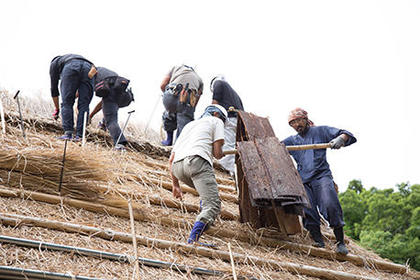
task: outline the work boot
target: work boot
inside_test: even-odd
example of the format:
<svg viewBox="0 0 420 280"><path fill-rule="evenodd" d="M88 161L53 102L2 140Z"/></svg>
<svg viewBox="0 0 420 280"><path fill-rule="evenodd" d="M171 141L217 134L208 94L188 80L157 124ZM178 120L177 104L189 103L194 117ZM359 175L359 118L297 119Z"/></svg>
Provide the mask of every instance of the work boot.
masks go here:
<svg viewBox="0 0 420 280"><path fill-rule="evenodd" d="M108 130L107 129L105 123L104 119L103 121L102 119L100 122L99 120L98 127L98 128L104 131Z"/></svg>
<svg viewBox="0 0 420 280"><path fill-rule="evenodd" d="M203 243L198 241L203 232L208 228L207 224L204 223L199 221L196 221L193 227L189 237L187 240L187 243L190 244L196 243L202 246L210 247L212 248L216 247L215 245L211 244Z"/></svg>
<svg viewBox="0 0 420 280"><path fill-rule="evenodd" d="M171 132L167 131L166 130L167 135L167 139L161 142L162 145L167 146L172 146L173 140L173 136L174 132L172 130Z"/></svg>
<svg viewBox="0 0 420 280"><path fill-rule="evenodd" d="M344 236L343 227L337 227L339 228L334 228L334 233L336 238L337 244L336 250L335 251L337 254L346 255L350 252L348 250L346 247L344 240Z"/></svg>
<svg viewBox="0 0 420 280"><path fill-rule="evenodd" d="M320 226L314 225L310 226L306 226L309 231L311 236L315 243L312 245L315 247L321 248L325 248L325 244L320 230Z"/></svg>
<svg viewBox="0 0 420 280"><path fill-rule="evenodd" d="M72 140L72 133L70 132L66 132L66 133L59 137L57 137L57 139L62 140Z"/></svg>

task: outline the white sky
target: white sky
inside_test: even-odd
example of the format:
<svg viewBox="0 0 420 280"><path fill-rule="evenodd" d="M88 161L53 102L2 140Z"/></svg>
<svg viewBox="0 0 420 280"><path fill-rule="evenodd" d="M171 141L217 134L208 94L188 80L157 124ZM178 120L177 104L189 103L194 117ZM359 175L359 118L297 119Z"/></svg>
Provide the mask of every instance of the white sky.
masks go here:
<svg viewBox="0 0 420 280"><path fill-rule="evenodd" d="M311 119L318 125L328 125L347 129L356 135L358 142L348 148L328 152L328 158L336 181L343 192L351 179L361 179L365 187L375 186L379 188L391 187L400 182L420 183L420 118L418 113L420 85L420 1L391 1L312 1L172 1L24 1L0 1L0 88L12 91L21 88L22 95L29 96L41 91L50 102L49 63L54 56L69 53L81 54L99 66L105 66L130 79L136 96L136 117L146 123L160 94L159 85L166 72L175 64L185 63L195 67L205 84L205 90L196 112L197 117L211 101L209 82L214 74L223 74L241 96L246 110L261 116L268 116L279 139L296 133L287 125L287 113L297 106L307 110ZM149 126L159 131L163 107L160 103ZM120 112L120 120L124 121L127 115ZM91 108L97 103L94 98Z"/></svg>

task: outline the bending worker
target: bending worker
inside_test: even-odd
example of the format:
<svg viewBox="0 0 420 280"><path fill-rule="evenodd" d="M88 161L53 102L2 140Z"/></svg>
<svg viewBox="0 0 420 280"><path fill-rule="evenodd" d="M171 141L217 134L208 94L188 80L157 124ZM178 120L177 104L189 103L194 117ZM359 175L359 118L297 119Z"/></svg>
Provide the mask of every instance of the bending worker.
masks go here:
<svg viewBox="0 0 420 280"><path fill-rule="evenodd" d="M98 67L96 76L95 77L95 86L102 81L110 84L109 91L96 106L88 118L92 119L96 113L102 109L103 111L104 120L102 123L108 130L113 140L115 149L118 150L124 150L127 141L123 134L121 134L121 130L118 121L118 113L121 103L130 103L132 100L121 100L128 98L130 99L130 95L124 94L129 82L126 78L119 77L117 73L104 67Z"/></svg>
<svg viewBox="0 0 420 280"><path fill-rule="evenodd" d="M222 147L224 142L224 123L227 117L227 111L221 106L216 104L214 105L209 105L200 119L191 122L185 126L174 146L169 160L173 194L177 198L182 199L182 192L179 184L179 180L196 189L199 194L202 204L201 211L197 217L187 242L189 243L197 242L202 233L212 225L219 214L221 209L221 202L218 193L218 189L213 168L213 156L218 159L223 157Z"/></svg>
<svg viewBox="0 0 420 280"><path fill-rule="evenodd" d="M304 209L305 216L303 220L304 226L310 233L312 238L315 242L314 246L324 248L325 244L322 237L320 229L320 218L318 210L329 223L330 227L333 228L337 244L336 253L347 255L349 250L345 247L343 227L344 225L342 209L335 189L331 171L326 158L326 149L319 149L313 150L290 151L297 164L297 169L302 179L311 207ZM312 122L308 119L307 112L299 107L290 112L288 119L290 126L299 133L283 140L284 145L299 145L316 144L329 142L332 149L340 149L341 147L350 145L356 142L356 138L348 131L327 126L314 126Z"/></svg>
<svg viewBox="0 0 420 280"><path fill-rule="evenodd" d="M167 74L162 82L160 87L163 93L163 103L165 107L165 111L162 116L164 129L167 135L167 140L162 141L162 145L169 146L173 145L173 134L176 128L178 137L185 125L194 119L195 108L203 91L203 83L201 78L197 74L192 67L185 65L180 65L172 68L170 72Z"/></svg>
<svg viewBox="0 0 420 280"><path fill-rule="evenodd" d="M234 109L243 111L244 109L241 99L234 89L226 82L223 76L219 75L212 79L210 85L210 89L213 94L212 104L218 104L222 106L227 110L231 107L235 108ZM225 125L225 143L223 147L223 151L235 149L236 139L237 117L237 111L228 111L228 118ZM226 170L233 176L235 172L235 155L227 155L218 161L223 167Z"/></svg>
<svg viewBox="0 0 420 280"><path fill-rule="evenodd" d="M59 94L58 85L59 80L61 79L60 89L62 100L61 106L62 122L64 133L59 139L64 140L70 140L81 141L83 130L83 121L85 112L89 113L89 105L93 96L93 77L96 73L96 69L93 63L92 63L80 55L72 54L68 54L55 57L50 63L51 93L55 109L53 116L57 120L60 111L58 98ZM76 135L73 139L74 127L74 114L73 107L76 97L76 91L78 91L78 112L76 128Z"/></svg>

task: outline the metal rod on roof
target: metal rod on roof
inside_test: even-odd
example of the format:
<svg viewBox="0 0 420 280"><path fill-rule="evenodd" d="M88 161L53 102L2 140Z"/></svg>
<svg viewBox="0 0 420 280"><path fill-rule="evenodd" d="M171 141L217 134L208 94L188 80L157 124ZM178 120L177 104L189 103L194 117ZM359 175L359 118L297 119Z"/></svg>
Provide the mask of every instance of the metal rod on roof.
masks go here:
<svg viewBox="0 0 420 280"><path fill-rule="evenodd" d="M6 134L6 125L4 113L3 102L2 104L1 96L0 99L0 113L1 117L2 133L5 134Z"/></svg>
<svg viewBox="0 0 420 280"><path fill-rule="evenodd" d="M80 276L76 276L68 274L44 271L39 270L27 269L20 268L8 266L0 266L0 279L37 279L60 280L65 279L88 280L102 280L99 278L95 278Z"/></svg>
<svg viewBox="0 0 420 280"><path fill-rule="evenodd" d="M18 108L20 119L20 124L22 132L23 137L26 139L26 136L25 131L23 118L20 104L19 97L20 90L19 89L13 98L16 100L18 107Z"/></svg>
<svg viewBox="0 0 420 280"><path fill-rule="evenodd" d="M19 246L28 247L72 253L82 256L88 256L97 258L106 259L129 263L132 256L107 252L105 251L94 250L85 248L77 247L37 241L0 235L0 242L3 243L13 244ZM219 276L224 275L224 272L215 270L210 270L198 267L191 267L174 263L139 257L138 260L141 264L148 266L159 268L165 268L183 272L192 272L196 274ZM61 278L65 280L70 278ZM91 279L90 277L85 279Z"/></svg>

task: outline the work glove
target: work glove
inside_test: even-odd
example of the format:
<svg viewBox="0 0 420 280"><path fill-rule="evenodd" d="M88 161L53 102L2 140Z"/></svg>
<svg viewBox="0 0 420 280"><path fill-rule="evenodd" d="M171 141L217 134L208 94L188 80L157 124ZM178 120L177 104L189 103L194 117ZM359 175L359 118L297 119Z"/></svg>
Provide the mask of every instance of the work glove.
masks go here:
<svg viewBox="0 0 420 280"><path fill-rule="evenodd" d="M339 149L345 145L345 140L340 136L337 137L333 139L333 140L329 142L331 149Z"/></svg>
<svg viewBox="0 0 420 280"><path fill-rule="evenodd" d="M59 116L59 111L60 113L59 109L55 109L54 114L53 112L52 117L55 119L53 120L58 120Z"/></svg>

